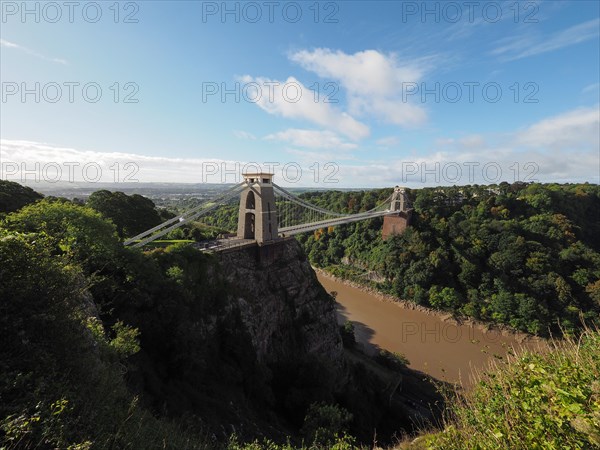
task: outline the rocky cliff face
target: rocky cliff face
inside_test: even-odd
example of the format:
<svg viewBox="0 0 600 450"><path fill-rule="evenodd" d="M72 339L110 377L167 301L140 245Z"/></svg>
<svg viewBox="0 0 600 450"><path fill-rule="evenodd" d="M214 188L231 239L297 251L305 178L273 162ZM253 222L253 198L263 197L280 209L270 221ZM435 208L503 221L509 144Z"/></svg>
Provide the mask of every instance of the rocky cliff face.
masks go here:
<svg viewBox="0 0 600 450"><path fill-rule="evenodd" d="M257 247L209 256L190 248L160 249L146 256L159 273L167 274L167 278L138 299L127 295L116 307L118 316L141 331L141 352L133 358L133 366L128 375L130 386L152 410L176 417L191 414L200 418L205 427L222 440L234 432L245 439L265 435L278 439L297 434L309 404L316 402L332 403L348 382L348 369L335 316L335 302L319 283L299 244L294 239L263 248Z"/></svg>
<svg viewBox="0 0 600 450"><path fill-rule="evenodd" d="M241 314L242 320L250 336L259 362L268 364L278 363L308 355L327 361L335 375L342 376L344 368L343 348L335 317L335 303L329 294L321 286L303 251L294 239L278 245L274 254L266 255L258 248L223 254L221 258L221 264L225 277L232 288L232 294Z"/></svg>

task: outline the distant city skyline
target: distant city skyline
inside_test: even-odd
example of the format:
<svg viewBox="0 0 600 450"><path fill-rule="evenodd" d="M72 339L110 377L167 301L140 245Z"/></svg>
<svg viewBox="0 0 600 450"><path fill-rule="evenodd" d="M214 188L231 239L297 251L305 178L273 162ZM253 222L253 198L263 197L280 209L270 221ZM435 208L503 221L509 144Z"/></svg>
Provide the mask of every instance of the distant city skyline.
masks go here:
<svg viewBox="0 0 600 450"><path fill-rule="evenodd" d="M99 2L2 2L0 42L0 179L53 181L217 183L238 181L243 166L273 170L277 184L312 187L387 187L399 184L411 187L538 180L546 182L600 182L600 3L592 2L512 1L492 2Z"/></svg>

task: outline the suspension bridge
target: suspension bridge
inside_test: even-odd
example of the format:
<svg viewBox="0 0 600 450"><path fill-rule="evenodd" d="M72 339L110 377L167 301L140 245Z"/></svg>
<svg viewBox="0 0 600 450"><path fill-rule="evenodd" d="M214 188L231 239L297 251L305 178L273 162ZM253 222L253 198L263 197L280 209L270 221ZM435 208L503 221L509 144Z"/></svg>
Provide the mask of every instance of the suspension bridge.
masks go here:
<svg viewBox="0 0 600 450"><path fill-rule="evenodd" d="M368 211L352 214L345 214L324 209L301 198L272 182L273 173L245 173L242 182L228 189L220 194L185 212L125 241L125 246L141 247L154 241L180 227L208 216L222 206L230 204L239 196L239 212L237 234L223 239L218 239L205 243L201 249L212 252L257 245L262 246L279 242L283 239L302 233L384 216L384 238L386 230L392 230L389 234L403 231L407 224L407 215L411 210L403 188L397 187L387 199Z"/></svg>

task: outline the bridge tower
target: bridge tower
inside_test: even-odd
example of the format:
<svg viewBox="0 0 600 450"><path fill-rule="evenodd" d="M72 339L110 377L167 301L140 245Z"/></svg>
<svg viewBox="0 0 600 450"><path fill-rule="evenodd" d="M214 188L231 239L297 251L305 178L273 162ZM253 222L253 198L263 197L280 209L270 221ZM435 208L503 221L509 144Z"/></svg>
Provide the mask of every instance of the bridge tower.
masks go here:
<svg viewBox="0 0 600 450"><path fill-rule="evenodd" d="M254 239L260 244L278 239L277 215L275 198L272 179L273 173L246 173L242 174L247 184L246 188L241 194L240 198L239 213L237 237L244 239Z"/></svg>
<svg viewBox="0 0 600 450"><path fill-rule="evenodd" d="M412 215L412 208L410 208L408 197L404 188L396 186L392 196L390 208L390 214L385 215L383 225L382 236L384 240L393 235L402 234L409 225Z"/></svg>

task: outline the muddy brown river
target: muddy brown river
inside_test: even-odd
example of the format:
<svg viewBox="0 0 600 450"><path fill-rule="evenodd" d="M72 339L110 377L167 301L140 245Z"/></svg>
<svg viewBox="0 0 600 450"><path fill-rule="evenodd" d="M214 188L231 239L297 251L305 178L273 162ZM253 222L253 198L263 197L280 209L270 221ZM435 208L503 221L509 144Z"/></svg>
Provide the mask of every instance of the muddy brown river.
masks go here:
<svg viewBox="0 0 600 450"><path fill-rule="evenodd" d="M464 388L470 386L472 370L483 370L491 359L501 357L505 358L508 350L513 347L519 349L526 347L533 349L538 348L540 344L536 341L528 341L522 344L524 336L502 333L496 330L485 330L481 327L468 324L458 325L450 320L445 320L442 316L404 307L397 303L385 301L370 293L343 283L318 272L318 279L328 292L337 291L337 317L340 324L348 320L354 323L356 339L371 353L380 348L403 354L410 362L410 367L423 372L437 379L452 382L461 382Z"/></svg>

